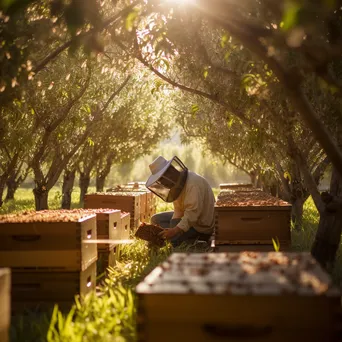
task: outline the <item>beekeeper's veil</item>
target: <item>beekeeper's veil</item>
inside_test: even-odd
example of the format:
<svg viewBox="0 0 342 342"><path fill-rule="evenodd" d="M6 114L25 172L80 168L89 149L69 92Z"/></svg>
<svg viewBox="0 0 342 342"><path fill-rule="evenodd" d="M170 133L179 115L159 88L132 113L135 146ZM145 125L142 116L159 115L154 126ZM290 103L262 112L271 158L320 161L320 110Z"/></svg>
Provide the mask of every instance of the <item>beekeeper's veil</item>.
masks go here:
<svg viewBox="0 0 342 342"><path fill-rule="evenodd" d="M148 179L146 183L147 188L166 202L172 202L178 198L180 194L184 187L187 178L188 170L178 157L174 156L171 160L167 161L166 159L159 155L149 166L152 174Z"/></svg>

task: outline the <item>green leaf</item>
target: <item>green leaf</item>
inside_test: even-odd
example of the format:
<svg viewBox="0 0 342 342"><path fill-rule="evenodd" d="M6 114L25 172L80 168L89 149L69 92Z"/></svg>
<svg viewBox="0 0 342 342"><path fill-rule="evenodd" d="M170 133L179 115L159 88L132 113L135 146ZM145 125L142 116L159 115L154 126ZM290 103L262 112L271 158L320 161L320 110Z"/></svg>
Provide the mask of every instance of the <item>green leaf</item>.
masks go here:
<svg viewBox="0 0 342 342"><path fill-rule="evenodd" d="M234 120L235 119L231 118L227 121L227 124L228 128L231 128L232 124L233 124Z"/></svg>
<svg viewBox="0 0 342 342"><path fill-rule="evenodd" d="M94 146L94 142L89 136L88 138L88 142L89 146Z"/></svg>
<svg viewBox="0 0 342 342"><path fill-rule="evenodd" d="M276 240L272 238L273 247L276 252L279 252L280 248L280 243L278 237L276 237Z"/></svg>
<svg viewBox="0 0 342 342"><path fill-rule="evenodd" d="M292 178L289 172L287 171L285 171L284 174L284 178L289 180L290 184L292 182Z"/></svg>
<svg viewBox="0 0 342 342"><path fill-rule="evenodd" d="M203 73L204 79L206 79L208 75L208 73L209 73L207 69L205 69Z"/></svg>
<svg viewBox="0 0 342 342"><path fill-rule="evenodd" d="M138 15L138 11L135 9L127 15L125 22L125 26L126 30L130 32L133 29L135 20L136 19Z"/></svg>
<svg viewBox="0 0 342 342"><path fill-rule="evenodd" d="M280 25L283 30L287 31L292 28L297 24L298 20L298 15L301 9L301 7L297 2L289 1L288 1L286 6L285 7L285 11L284 13L282 23L283 21L283 25Z"/></svg>
<svg viewBox="0 0 342 342"><path fill-rule="evenodd" d="M228 38L227 34L225 34L221 37L221 41L220 43L222 48L224 48L228 40Z"/></svg>
<svg viewBox="0 0 342 342"><path fill-rule="evenodd" d="M199 106L196 104L195 104L191 106L191 110L194 115L198 110L199 112Z"/></svg>

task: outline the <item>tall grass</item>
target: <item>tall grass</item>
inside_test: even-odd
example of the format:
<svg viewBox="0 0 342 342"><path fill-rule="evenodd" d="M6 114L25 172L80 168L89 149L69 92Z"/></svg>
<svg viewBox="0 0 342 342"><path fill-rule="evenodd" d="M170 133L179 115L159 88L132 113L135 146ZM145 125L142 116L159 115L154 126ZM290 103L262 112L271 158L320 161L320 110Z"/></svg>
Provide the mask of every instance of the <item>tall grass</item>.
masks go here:
<svg viewBox="0 0 342 342"><path fill-rule="evenodd" d="M136 308L137 300L134 290L135 286L155 267L169 256L171 252L206 252L206 248L194 246L183 246L173 249L169 245L157 251L148 248L145 242L136 240L133 244L122 247L120 258L114 267L108 269L108 275L102 279L96 290L84 297L76 297L75 303L69 312L63 312L57 307L48 312L42 313L31 311L19 316L12 317L11 336L11 342L119 342L136 340ZM310 251L316 232L319 218L313 202L310 198L305 204L303 226L301 231L292 230L292 251ZM16 200L6 204L0 209L0 213L34 209L34 199L31 191L20 189L16 195ZM341 247L337 257L335 270L332 275L334 280L337 284L342 285L342 259ZM51 190L49 203L50 209L56 209L60 207L60 190L56 188ZM158 211L172 210L172 205L158 200L157 205ZM73 192L73 207L78 206L78 199L79 193Z"/></svg>

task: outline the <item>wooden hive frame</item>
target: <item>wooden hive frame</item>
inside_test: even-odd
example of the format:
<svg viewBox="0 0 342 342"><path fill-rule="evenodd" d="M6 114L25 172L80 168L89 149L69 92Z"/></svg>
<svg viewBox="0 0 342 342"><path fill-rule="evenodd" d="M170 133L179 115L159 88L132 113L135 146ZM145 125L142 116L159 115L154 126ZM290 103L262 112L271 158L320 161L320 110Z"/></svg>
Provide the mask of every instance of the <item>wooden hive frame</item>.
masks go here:
<svg viewBox="0 0 342 342"><path fill-rule="evenodd" d="M0 342L9 342L9 332L11 312L10 313L11 291L11 270L8 268L0 268L0 326Z"/></svg>
<svg viewBox="0 0 342 342"><path fill-rule="evenodd" d="M9 222L0 222L0 266L8 267L29 271L40 269L52 271L78 271L87 269L93 263L97 260L97 245L84 243L82 241L97 238L96 225L96 215L88 214L74 222Z"/></svg>

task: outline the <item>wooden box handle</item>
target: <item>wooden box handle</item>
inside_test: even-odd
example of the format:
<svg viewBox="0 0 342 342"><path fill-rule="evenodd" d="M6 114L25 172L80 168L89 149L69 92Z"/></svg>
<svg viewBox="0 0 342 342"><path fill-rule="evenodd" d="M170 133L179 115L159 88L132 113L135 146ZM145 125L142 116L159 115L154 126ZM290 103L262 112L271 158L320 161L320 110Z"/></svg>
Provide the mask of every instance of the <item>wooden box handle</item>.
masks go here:
<svg viewBox="0 0 342 342"><path fill-rule="evenodd" d="M16 241L25 242L32 242L37 241L41 239L41 235L32 234L30 235L12 235L12 239Z"/></svg>

